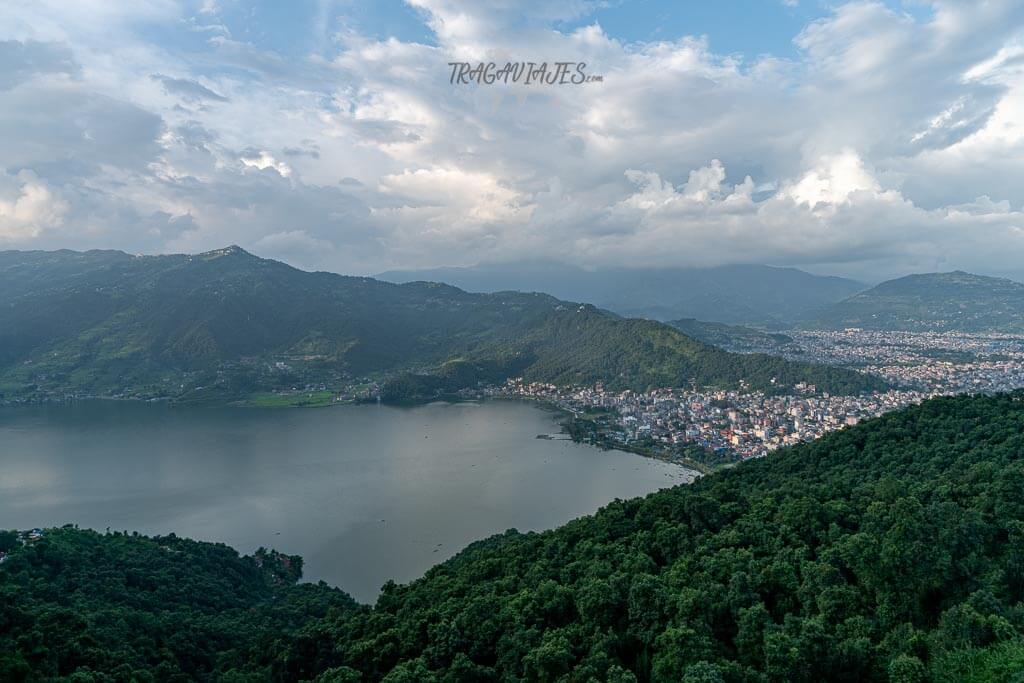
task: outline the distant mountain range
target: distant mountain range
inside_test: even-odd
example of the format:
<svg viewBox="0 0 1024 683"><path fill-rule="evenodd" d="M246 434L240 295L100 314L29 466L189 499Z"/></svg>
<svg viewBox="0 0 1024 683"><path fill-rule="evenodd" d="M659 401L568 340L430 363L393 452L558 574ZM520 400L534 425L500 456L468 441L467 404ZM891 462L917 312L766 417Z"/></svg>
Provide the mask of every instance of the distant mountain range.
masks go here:
<svg viewBox="0 0 1024 683"><path fill-rule="evenodd" d="M740 350L774 348L770 338L756 338L760 330L743 330L740 325L771 329L839 329L854 327L879 330L1024 332L1024 284L1006 279L957 272L910 275L872 287L844 278L813 275L796 269L756 265L736 265L707 268L630 269L620 268L589 270L555 262L537 261L422 270L384 272L378 277L393 282L437 281L475 292L517 291L521 292L544 291L556 297L587 302L621 315L662 320L701 341Z"/></svg>
<svg viewBox="0 0 1024 683"><path fill-rule="evenodd" d="M684 385L692 379L705 386L737 386L742 380L757 388L776 391L803 380L838 393L884 387L881 380L838 368L790 362L772 356L731 354L654 321L625 319L592 306L566 302L544 294L473 294L437 283L392 284L369 278L305 272L231 247L198 255L134 256L114 251L0 252L0 398L17 399L72 394L224 400L270 389L322 384L337 385L360 378L391 379L389 397L411 398L516 376L562 384L603 382L615 388Z"/></svg>
<svg viewBox="0 0 1024 683"><path fill-rule="evenodd" d="M444 282L468 291L486 293L509 290L525 292L542 291L562 299L587 302L625 316L642 317L665 321L687 318L732 324L749 324L782 329L813 315L833 304L867 288L865 284L842 278L813 275L796 269L756 265L734 265L706 268L666 268L654 269L608 268L589 270L557 262L532 261L497 264L484 264L474 267L384 272L377 277L396 283L427 281Z"/></svg>
<svg viewBox="0 0 1024 683"><path fill-rule="evenodd" d="M1024 332L1024 284L1007 279L988 277L956 271L948 273L916 274L884 282L875 287L847 298L801 324L803 328L840 329L853 327L876 330L998 332Z"/></svg>

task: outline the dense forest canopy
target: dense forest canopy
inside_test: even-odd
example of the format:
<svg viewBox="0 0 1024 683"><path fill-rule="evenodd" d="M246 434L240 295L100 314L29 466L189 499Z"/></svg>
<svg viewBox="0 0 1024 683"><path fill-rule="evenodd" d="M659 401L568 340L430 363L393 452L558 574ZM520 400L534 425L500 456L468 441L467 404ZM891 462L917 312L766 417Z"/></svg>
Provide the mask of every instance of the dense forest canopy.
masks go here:
<svg viewBox="0 0 1024 683"><path fill-rule="evenodd" d="M0 681L44 680L111 681L266 680L270 675L273 654L305 624L334 611L348 613L358 608L347 594L322 584L297 584L303 560L264 549L244 558L225 545L192 541L172 536L150 538L121 532L103 534L69 527L41 531L40 538L0 531L0 553L9 553L0 565Z"/></svg>
<svg viewBox="0 0 1024 683"><path fill-rule="evenodd" d="M35 542L1 539L12 551L0 568L0 679L43 678L79 673L79 680L173 679L173 675L225 680L414 681L1020 681L1024 667L1024 392L1008 395L936 399L641 499L614 502L596 514L544 533L508 532L477 543L407 586L387 585L373 608L356 606L343 594L322 585L292 585L296 560L241 558L224 546L64 529L51 531Z"/></svg>

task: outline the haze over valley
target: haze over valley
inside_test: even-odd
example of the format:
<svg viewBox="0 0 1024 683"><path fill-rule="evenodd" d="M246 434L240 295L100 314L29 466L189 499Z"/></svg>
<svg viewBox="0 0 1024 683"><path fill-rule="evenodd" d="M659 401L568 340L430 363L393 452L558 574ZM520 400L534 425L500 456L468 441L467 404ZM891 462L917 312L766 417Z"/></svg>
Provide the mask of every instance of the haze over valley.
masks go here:
<svg viewBox="0 0 1024 683"><path fill-rule="evenodd" d="M584 301L626 316L668 320L691 318L713 322L754 324L774 328L786 327L851 295L867 289L867 285L843 278L815 276L797 269L744 264L707 268L602 268L587 270L556 262L487 263L471 268L445 268L415 271L392 271L379 274L382 280L397 282L428 281L445 282L472 292L522 291L542 291L564 299Z"/></svg>

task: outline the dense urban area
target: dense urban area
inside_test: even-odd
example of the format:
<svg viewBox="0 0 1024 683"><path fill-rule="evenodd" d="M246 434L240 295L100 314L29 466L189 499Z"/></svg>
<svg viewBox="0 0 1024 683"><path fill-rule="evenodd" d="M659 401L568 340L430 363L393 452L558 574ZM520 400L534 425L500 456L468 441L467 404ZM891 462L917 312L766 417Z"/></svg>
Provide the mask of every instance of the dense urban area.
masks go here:
<svg viewBox="0 0 1024 683"><path fill-rule="evenodd" d="M755 349L793 358L845 366L881 376L894 386L891 390L856 396L833 396L810 385L798 384L786 395L767 395L761 392L709 390L695 386L688 390L658 389L645 392L607 391L602 385L569 388L511 379L505 386L488 391L489 395L543 400L572 414L570 429L573 437L611 447L622 447L671 460L682 460L706 464L719 464L766 455L781 446L812 440L830 432L936 396L964 393L992 393L1024 387L1024 337L1002 334L878 332L850 329L842 331L815 331L792 333L791 341L772 348Z"/></svg>

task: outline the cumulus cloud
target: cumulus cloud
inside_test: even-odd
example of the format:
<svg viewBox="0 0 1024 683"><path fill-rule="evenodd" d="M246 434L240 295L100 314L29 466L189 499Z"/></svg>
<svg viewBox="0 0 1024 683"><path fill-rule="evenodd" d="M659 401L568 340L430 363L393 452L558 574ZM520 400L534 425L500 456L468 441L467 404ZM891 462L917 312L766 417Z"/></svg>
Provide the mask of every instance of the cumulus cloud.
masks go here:
<svg viewBox="0 0 1024 683"><path fill-rule="evenodd" d="M825 156L821 159L819 165L809 170L798 180L784 189L781 194L787 195L797 202L813 208L823 205L835 205L849 201L850 197L856 192L878 193L880 189L879 183L865 167L862 160L854 151L847 149L838 154Z"/></svg>
<svg viewBox="0 0 1024 683"><path fill-rule="evenodd" d="M690 192L689 183L677 189L654 174L626 173L636 185L635 192L612 208L605 217L610 222L627 226L625 230L582 236L574 247L604 261L610 253L637 260L656 249L668 263L691 265L719 264L735 261L830 265L864 275L857 262L870 259L902 272L950 268L958 249L972 252L967 261L975 268L996 264L1009 268L1021 253L1024 213L983 196L970 203L933 210L920 209L895 190L884 190L854 154L848 153L822 159L819 166L785 184L781 191L759 202L751 198L752 179L714 192ZM714 162L690 175L698 177L719 176L720 164Z"/></svg>
<svg viewBox="0 0 1024 683"><path fill-rule="evenodd" d="M523 257L559 258L583 264L659 265L768 261L877 280L912 270L965 269L1024 277L1024 187L1024 6L1012 0L971 3L937 0L913 16L871 0L840 3L795 35L796 56L747 58L716 53L713 41L698 35L624 44L588 17L595 2L409 0L432 32L432 44L364 36L324 14L308 47L285 54L232 23L220 4L148 0L119 8L108 3L79 3L65 15L56 0L0 6L0 68L0 159L9 170L0 199L0 229L5 239L41 247L117 246L132 251L189 251L236 243L301 265L356 273ZM569 87L452 86L447 62L456 61L579 60L604 81ZM155 41L147 28L157 24L189 33L176 41Z"/></svg>
<svg viewBox="0 0 1024 683"><path fill-rule="evenodd" d="M61 225L70 208L68 203L58 198L50 188L30 171L21 171L15 177L0 176L0 242L21 242L38 237L46 230Z"/></svg>
<svg viewBox="0 0 1024 683"><path fill-rule="evenodd" d="M292 170L286 163L276 160L269 152L265 151L248 150L239 158L245 166L261 170L270 169L276 172L281 176L287 178L292 174Z"/></svg>

